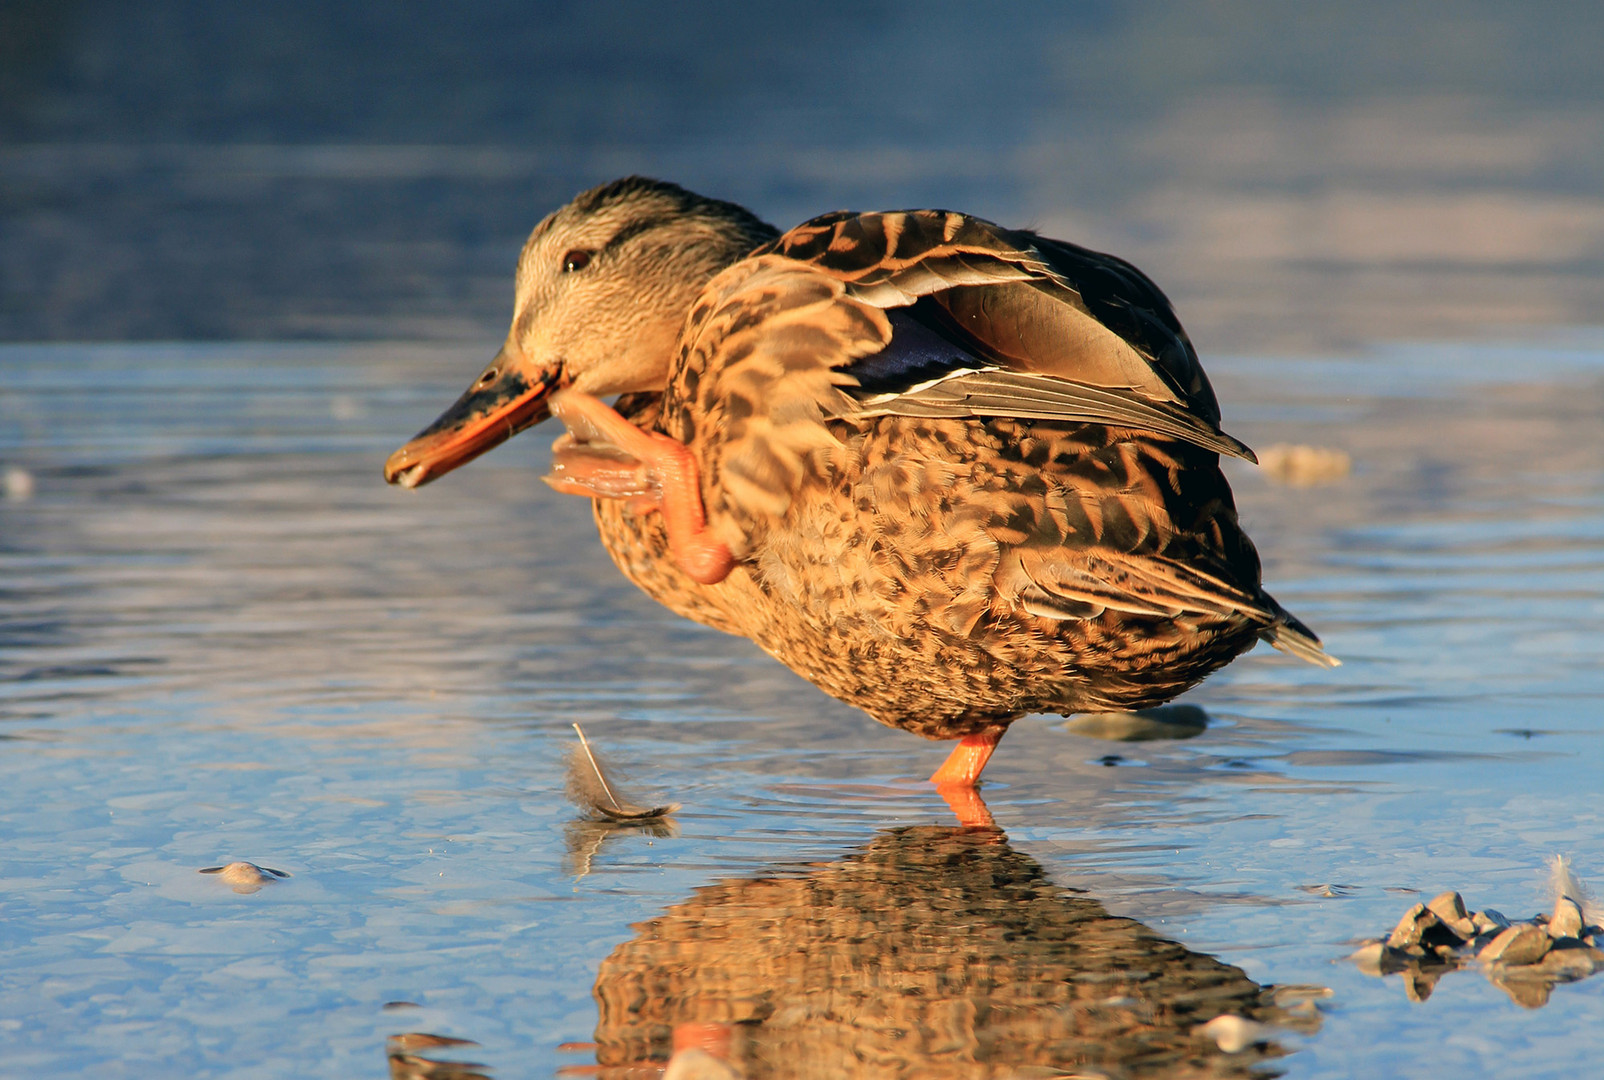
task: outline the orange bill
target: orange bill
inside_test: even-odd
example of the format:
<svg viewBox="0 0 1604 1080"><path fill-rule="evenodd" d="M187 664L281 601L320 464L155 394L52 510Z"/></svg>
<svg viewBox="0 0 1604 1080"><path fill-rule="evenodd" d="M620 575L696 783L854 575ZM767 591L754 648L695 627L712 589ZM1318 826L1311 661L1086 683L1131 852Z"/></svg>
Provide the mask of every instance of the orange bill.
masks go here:
<svg viewBox="0 0 1604 1080"><path fill-rule="evenodd" d="M386 482L411 488L425 484L466 463L550 416L549 398L562 385L558 371L538 369L509 357L504 348L468 390L430 425L389 457L384 470Z"/></svg>

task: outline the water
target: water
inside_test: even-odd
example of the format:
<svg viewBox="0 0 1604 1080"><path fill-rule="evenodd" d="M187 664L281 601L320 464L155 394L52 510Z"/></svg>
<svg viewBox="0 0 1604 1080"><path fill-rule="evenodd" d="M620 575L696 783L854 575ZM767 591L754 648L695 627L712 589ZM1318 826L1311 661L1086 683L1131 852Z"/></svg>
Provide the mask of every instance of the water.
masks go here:
<svg viewBox="0 0 1604 1080"><path fill-rule="evenodd" d="M1546 910L1544 860L1567 853L1584 879L1604 880L1600 639L1604 631L1604 346L1586 335L1466 346L1399 346L1311 359L1221 358L1210 364L1231 431L1258 448L1289 441L1347 450L1352 474L1318 487L1290 488L1242 464L1232 477L1275 595L1319 630L1345 666L1325 672L1258 649L1185 697L1212 717L1206 732L1189 740L1118 744L1069 734L1056 716L1017 723L988 770L985 795L1003 835L968 839L924 783L943 749L873 724L739 641L680 621L631 590L595 542L586 504L545 489L541 431L418 493L384 487L379 463L478 370L477 351L440 347L280 345L0 346L0 461L31 474L32 496L0 500L1 680L0 1074L405 1075L410 1055L481 1062L492 1076L624 1074L632 1053L663 1053L667 1028L599 1012L651 984L658 1022L768 1017L736 1037L816 1075L867 1057L864 1075L982 1075L964 1055L1022 1067L1024 1045L1137 1076L1185 1060L1227 1076L1257 1063L1293 1076L1578 1076L1604 1048L1604 977L1557 987L1542 1008L1524 1008L1474 969L1448 974L1425 1003L1340 959L1443 888L1520 919ZM581 823L561 791L575 721L647 791L684 804L671 829L603 831ZM1237 1010L1278 1022L1274 1043L1228 1058L1192 1037L1186 986L1202 977ZM244 859L291 875L248 894L198 870ZM418 1049L386 1038L418 1031L479 1044ZM1073 1005L1023 1004L1021 993L1076 986Z"/></svg>

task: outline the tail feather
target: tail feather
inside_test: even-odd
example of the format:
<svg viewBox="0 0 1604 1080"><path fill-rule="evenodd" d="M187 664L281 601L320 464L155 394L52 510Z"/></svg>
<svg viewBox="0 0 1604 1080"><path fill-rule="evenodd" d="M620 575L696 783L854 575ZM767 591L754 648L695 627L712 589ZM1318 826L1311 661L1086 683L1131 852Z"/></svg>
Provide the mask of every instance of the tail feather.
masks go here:
<svg viewBox="0 0 1604 1080"><path fill-rule="evenodd" d="M1303 623L1271 598L1265 596L1268 605L1274 613L1276 619L1260 632L1259 638L1278 650L1320 667L1333 668L1341 665L1341 661L1325 651L1319 638Z"/></svg>

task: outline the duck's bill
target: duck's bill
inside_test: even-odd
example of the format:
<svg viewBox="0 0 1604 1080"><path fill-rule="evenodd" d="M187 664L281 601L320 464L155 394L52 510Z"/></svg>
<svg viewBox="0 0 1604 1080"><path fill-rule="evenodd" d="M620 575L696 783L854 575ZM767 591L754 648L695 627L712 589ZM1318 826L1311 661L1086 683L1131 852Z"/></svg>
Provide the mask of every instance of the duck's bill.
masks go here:
<svg viewBox="0 0 1604 1080"><path fill-rule="evenodd" d="M555 372L521 370L498 356L484 374L439 418L390 456L384 468L386 482L412 488L429 482L470 461L550 416L549 398L560 386Z"/></svg>

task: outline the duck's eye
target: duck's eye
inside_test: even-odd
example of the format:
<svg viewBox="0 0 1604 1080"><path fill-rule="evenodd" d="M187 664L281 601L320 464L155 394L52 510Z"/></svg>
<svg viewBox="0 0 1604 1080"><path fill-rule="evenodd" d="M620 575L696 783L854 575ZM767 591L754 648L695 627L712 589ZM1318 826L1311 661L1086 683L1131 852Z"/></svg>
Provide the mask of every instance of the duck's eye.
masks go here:
<svg viewBox="0 0 1604 1080"><path fill-rule="evenodd" d="M591 262L592 252L582 249L573 249L564 255L562 261L562 268L564 273L572 273L583 269Z"/></svg>

